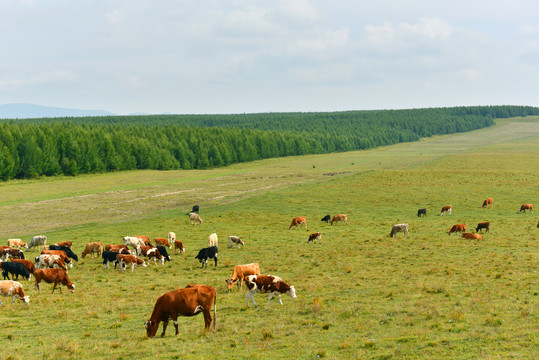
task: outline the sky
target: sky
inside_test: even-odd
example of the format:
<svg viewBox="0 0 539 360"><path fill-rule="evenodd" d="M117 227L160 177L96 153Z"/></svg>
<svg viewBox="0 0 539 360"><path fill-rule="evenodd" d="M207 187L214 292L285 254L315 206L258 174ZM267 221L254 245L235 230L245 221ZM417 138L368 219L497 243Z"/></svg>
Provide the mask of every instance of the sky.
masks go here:
<svg viewBox="0 0 539 360"><path fill-rule="evenodd" d="M539 106L539 0L393 0L147 0L0 0L0 104L25 103L67 108L106 110L118 114L145 113L204 114L335 111L485 105L522 105Z"/></svg>

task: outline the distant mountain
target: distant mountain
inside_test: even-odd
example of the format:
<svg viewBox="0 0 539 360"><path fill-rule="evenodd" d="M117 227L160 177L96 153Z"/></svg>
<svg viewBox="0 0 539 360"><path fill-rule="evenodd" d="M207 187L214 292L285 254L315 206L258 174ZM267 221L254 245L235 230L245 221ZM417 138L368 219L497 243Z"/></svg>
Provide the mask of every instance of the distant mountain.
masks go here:
<svg viewBox="0 0 539 360"><path fill-rule="evenodd" d="M102 110L86 110L62 108L53 107L21 103L14 103L12 104L8 104L0 105L0 119L12 119L35 118L64 117L74 117L97 116L103 116L116 115L110 112Z"/></svg>

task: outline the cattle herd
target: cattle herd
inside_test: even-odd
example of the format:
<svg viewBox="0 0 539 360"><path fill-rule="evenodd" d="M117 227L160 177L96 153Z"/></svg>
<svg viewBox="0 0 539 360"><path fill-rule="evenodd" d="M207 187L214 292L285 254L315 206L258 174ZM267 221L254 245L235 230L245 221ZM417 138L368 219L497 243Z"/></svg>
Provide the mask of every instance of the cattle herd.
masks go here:
<svg viewBox="0 0 539 360"><path fill-rule="evenodd" d="M4 280L0 281L0 295L11 296L13 306L17 297L23 304L28 305L30 300L19 281L19 276L28 280L33 276L35 280L34 288L39 292L42 281L52 284L52 293L58 288L61 293L62 284L74 293L75 287L67 275L68 269L73 267L73 261L78 262L78 256L72 250L72 242L68 241L46 246L47 237L43 235L33 236L28 245L20 239L7 239L8 246L0 246L0 266ZM169 232L167 238L161 237L154 238L155 246L147 235L123 236L121 244L103 244L99 242L91 242L86 245L81 255L83 259L87 256L101 258L104 269L111 270L110 265L122 273L129 265L134 273L138 266L147 267L146 261L164 265L166 261L170 261L169 250L179 254L186 252L182 242L177 240L175 232ZM153 312L145 326L148 337L154 337L161 322L163 322L163 330L160 336L164 336L169 320L172 318L177 336L178 333L178 316L192 316L202 312L204 317L205 331L209 330L212 322L215 330L217 293L215 287L200 285L189 285L184 288L168 292L159 297L155 303ZM261 275L259 263L235 265L231 277L225 280L229 291L236 284L241 291L245 283L247 289L246 304L248 308L250 301L257 307L254 297L256 292L269 294L268 305L275 294L282 306L281 294L286 294L293 299L297 298L294 286L289 285L278 276L268 275ZM195 257L201 264L203 269L207 266L208 259L213 259L216 268L218 264L218 233L211 233L208 238L208 246L200 249ZM490 229L490 222L480 222L475 229L475 233L466 232L466 224L455 224L449 229L448 234L459 233L466 239L482 240L478 232L488 233ZM341 223L345 225L349 224L347 214L338 214L333 216L327 215L320 220L331 225ZM393 225L389 236L395 238L400 231L405 238L409 231L409 224L403 223ZM195 205L189 215L190 224L202 225L203 221L198 213L199 207ZM245 242L237 235L229 235L228 247L245 247ZM307 229L307 217L294 217L289 228L302 226ZM34 257L34 261L27 260L22 249L28 250L38 248L40 254ZM322 232L316 232L309 235L307 243L322 242ZM452 215L452 205L441 207L440 216ZM533 212L533 204L523 204L518 212ZM422 208L417 210L417 217L427 217L427 208ZM493 198L488 198L483 203L482 208L493 207ZM213 320L210 312L213 305Z"/></svg>

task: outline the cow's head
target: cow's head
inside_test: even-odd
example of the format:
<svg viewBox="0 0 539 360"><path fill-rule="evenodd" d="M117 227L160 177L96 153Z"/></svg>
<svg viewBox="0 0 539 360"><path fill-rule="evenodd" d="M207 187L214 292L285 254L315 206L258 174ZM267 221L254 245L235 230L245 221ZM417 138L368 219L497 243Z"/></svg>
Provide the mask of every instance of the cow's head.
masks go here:
<svg viewBox="0 0 539 360"><path fill-rule="evenodd" d="M227 286L229 290L233 288L235 283L239 280L235 279L237 280L231 279L226 279L225 281L227 284Z"/></svg>
<svg viewBox="0 0 539 360"><path fill-rule="evenodd" d="M67 285L67 287L73 294L75 290L75 284L71 283Z"/></svg>
<svg viewBox="0 0 539 360"><path fill-rule="evenodd" d="M294 286L290 286L290 288L287 292L287 293L291 298L295 299L297 298L295 290L295 287Z"/></svg>
<svg viewBox="0 0 539 360"><path fill-rule="evenodd" d="M25 296L20 300L24 303L22 304L29 305L30 300L29 296Z"/></svg>
<svg viewBox="0 0 539 360"><path fill-rule="evenodd" d="M156 333L158 328L158 324L155 322L151 320L147 320L145 323L145 327L147 334L147 335L149 338L153 338L154 337Z"/></svg>

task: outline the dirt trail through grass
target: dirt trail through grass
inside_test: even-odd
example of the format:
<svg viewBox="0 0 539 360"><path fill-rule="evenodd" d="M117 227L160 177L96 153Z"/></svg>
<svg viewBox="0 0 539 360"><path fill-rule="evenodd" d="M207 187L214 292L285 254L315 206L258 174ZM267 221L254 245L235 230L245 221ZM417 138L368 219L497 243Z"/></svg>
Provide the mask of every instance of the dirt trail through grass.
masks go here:
<svg viewBox="0 0 539 360"><path fill-rule="evenodd" d="M445 156L486 146L522 139L539 134L539 121L518 121L467 133L429 138L418 142L402 144L365 151L358 151L336 154L316 155L274 159L236 165L221 169L202 171L141 171L82 176L74 178L46 179L35 181L13 181L0 185L0 216L2 223L0 234L4 237L25 237L61 228L103 221L115 222L142 217L164 210L178 209L180 215L196 203L204 206L227 203L254 196L261 193L314 181L325 181L336 176L345 176L373 170L386 170L399 169L420 165Z"/></svg>

